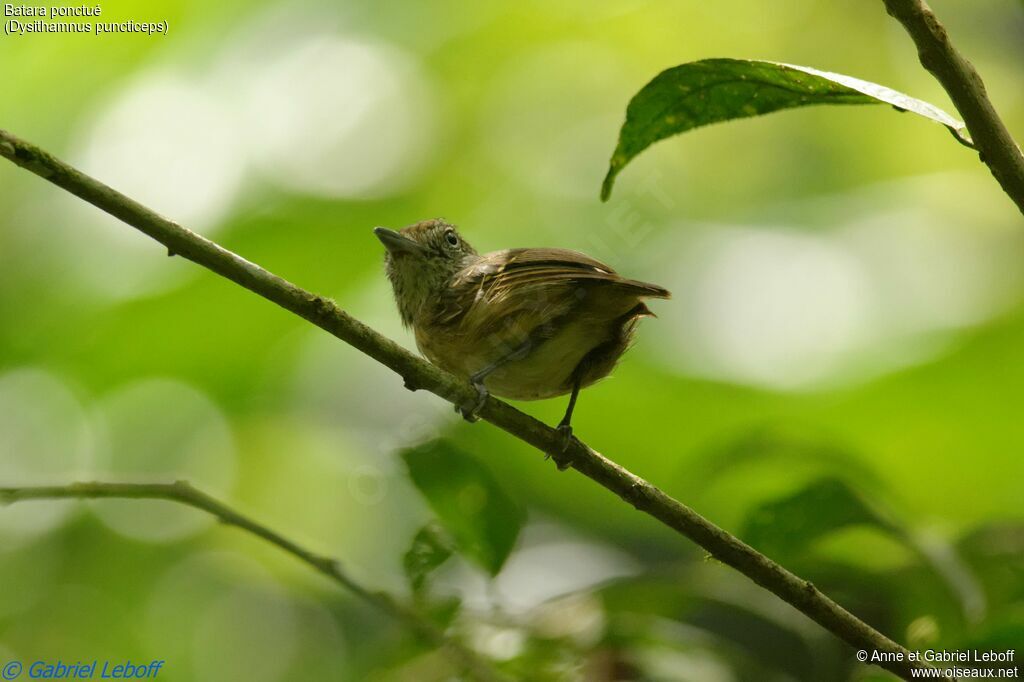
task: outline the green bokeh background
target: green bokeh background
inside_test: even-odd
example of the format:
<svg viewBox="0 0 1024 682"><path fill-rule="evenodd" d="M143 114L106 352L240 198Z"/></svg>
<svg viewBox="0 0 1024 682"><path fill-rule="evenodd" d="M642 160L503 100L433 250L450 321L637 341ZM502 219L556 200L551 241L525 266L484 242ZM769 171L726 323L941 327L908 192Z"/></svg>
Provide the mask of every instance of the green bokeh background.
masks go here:
<svg viewBox="0 0 1024 682"><path fill-rule="evenodd" d="M102 2L104 20L169 21L168 36L0 36L0 125L123 189L287 279L324 296L412 349L411 336L399 326L371 229L444 215L480 250L545 244L589 251L627 274L673 288L612 378L583 392L573 426L589 444L737 534L756 510L825 477L841 480L916 539L912 543L862 523L814 540L780 545L778 558L896 639L931 648L1024 647L1024 282L1018 274L1024 245L1021 217L973 154L936 126L885 107L817 107L703 129L654 146L624 170L609 204L598 202L598 190L629 97L664 67L717 55L799 63L878 82L952 110L939 86L919 67L911 42L878 3L725 1L719 2L159 2ZM293 316L148 242L29 174L6 165L0 173L0 479L4 485L82 479L187 480L341 562L366 584L403 593L401 554L432 513L407 478L398 450L441 434L485 465L529 515L516 552L494 586L465 560L447 563L438 582L467 601L457 632L514 670L548 671L563 679L866 679L875 674L803 618L581 476L557 471L537 453L486 424L464 424L436 397L405 392L398 377ZM161 502L33 503L0 510L0 660L167 659L161 680L444 679L444 662L412 645L400 628L268 546ZM1007 0L935 1L935 9L980 72L1011 130L1024 135L1024 6ZM557 399L520 407L553 423L565 405ZM828 497L806 513L830 517ZM946 559L923 560L921 542Z"/></svg>

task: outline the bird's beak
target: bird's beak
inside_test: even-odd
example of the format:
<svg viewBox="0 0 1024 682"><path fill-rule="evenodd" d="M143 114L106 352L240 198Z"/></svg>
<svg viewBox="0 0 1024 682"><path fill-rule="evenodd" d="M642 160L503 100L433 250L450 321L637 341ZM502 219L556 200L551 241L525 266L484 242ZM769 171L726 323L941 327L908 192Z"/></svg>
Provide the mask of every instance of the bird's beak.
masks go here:
<svg viewBox="0 0 1024 682"><path fill-rule="evenodd" d="M396 231L383 227L375 227L373 232L391 254L405 253L412 254L418 254L423 252L423 247L417 242Z"/></svg>

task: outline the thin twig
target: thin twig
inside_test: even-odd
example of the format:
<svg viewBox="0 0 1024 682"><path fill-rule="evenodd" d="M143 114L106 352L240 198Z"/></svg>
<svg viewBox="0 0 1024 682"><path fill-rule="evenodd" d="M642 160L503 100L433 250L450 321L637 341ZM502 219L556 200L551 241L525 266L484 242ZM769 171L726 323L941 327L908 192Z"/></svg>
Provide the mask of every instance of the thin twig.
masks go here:
<svg viewBox="0 0 1024 682"><path fill-rule="evenodd" d="M181 480L171 483L138 483L78 482L65 485L46 486L0 487L0 503L13 503L21 501L72 498L84 499L89 498L153 499L168 500L201 510L217 518L224 524L234 526L264 540L290 554L363 600L404 623L418 635L448 654L456 665L481 682L495 682L506 679L474 651L451 638L431 622L387 593L368 589L347 574L336 559L311 552L284 536L238 512L186 482Z"/></svg>
<svg viewBox="0 0 1024 682"><path fill-rule="evenodd" d="M311 322L398 373L410 390L425 389L458 406L476 400L476 390L463 381L418 357L344 312L332 301L306 291L173 222L19 138L0 129L0 155L107 212L160 242L171 252L207 268ZM561 469L574 468L632 505L703 547L710 554L783 599L854 648L870 652L877 651L892 659L878 664L908 680L912 670L932 667L910 659L909 651L863 622L814 587L669 495L574 438L566 448L561 433L500 400L489 397L479 413L480 417L552 457Z"/></svg>
<svg viewBox="0 0 1024 682"><path fill-rule="evenodd" d="M889 14L902 24L916 45L921 63L941 84L962 116L982 160L988 167L1005 192L1024 213L1024 156L988 97L984 83L972 64L959 53L952 43L945 28L924 0L883 0Z"/></svg>

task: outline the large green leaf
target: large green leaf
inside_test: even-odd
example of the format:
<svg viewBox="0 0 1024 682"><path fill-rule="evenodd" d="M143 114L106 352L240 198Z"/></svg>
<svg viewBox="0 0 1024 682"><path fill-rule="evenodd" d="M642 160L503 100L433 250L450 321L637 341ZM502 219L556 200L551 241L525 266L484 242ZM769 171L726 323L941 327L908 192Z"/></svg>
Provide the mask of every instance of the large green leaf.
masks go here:
<svg viewBox="0 0 1024 682"><path fill-rule="evenodd" d="M891 521L873 507L856 491L843 481L832 478L821 478L788 497L763 504L750 512L746 519L742 535L751 545L772 556L787 557L796 554L822 537L850 526L868 526L899 537L904 535Z"/></svg>
<svg viewBox="0 0 1024 682"><path fill-rule="evenodd" d="M760 505L751 511L745 520L742 537L753 546L767 554L785 561L803 552L819 539L849 527L859 526L872 528L890 537L910 550L943 581L959 602L963 612L969 621L975 622L982 618L986 608L984 596L975 575L959 556L955 548L939 536L917 533L870 502L859 492L842 480L826 477L812 482L792 495Z"/></svg>
<svg viewBox="0 0 1024 682"><path fill-rule="evenodd" d="M933 105L880 85L839 74L820 71L807 67L765 61L716 58L676 66L660 73L634 96L627 107L626 117L601 190L602 200L608 198L617 175L633 158L656 141L699 127L728 120L757 116L784 109L823 104L888 104L901 111L909 111L946 126L962 143L972 146L963 123Z"/></svg>
<svg viewBox="0 0 1024 682"><path fill-rule="evenodd" d="M523 510L506 494L492 474L474 458L459 450L449 441L441 439L407 450L402 453L413 482L424 496L440 521L452 536L460 552L494 575L499 572L513 547L525 518Z"/></svg>

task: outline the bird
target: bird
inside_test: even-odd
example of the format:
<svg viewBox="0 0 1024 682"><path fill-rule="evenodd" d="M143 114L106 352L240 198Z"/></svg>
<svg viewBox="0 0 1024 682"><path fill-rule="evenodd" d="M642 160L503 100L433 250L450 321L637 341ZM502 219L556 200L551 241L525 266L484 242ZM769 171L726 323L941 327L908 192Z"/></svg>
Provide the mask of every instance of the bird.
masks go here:
<svg viewBox="0 0 1024 682"><path fill-rule="evenodd" d="M385 248L385 268L403 325L413 331L417 348L432 364L469 381L478 393L475 402L455 407L469 421L475 421L489 395L524 401L571 395L564 415L557 428L567 443L572 434L571 421L580 390L609 375L632 342L639 319L654 315L643 300L671 298L670 291L657 285L623 277L605 263L579 252L560 248L512 248L480 254L464 239L453 224L439 218L419 222L398 230L377 226L373 232Z"/></svg>

